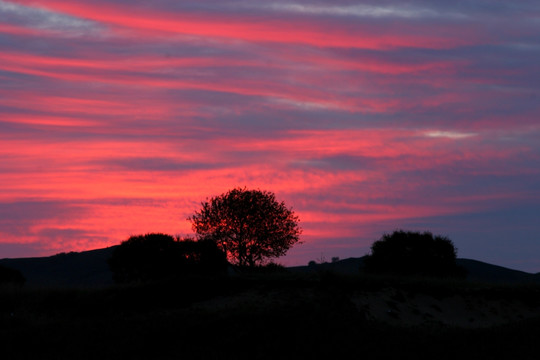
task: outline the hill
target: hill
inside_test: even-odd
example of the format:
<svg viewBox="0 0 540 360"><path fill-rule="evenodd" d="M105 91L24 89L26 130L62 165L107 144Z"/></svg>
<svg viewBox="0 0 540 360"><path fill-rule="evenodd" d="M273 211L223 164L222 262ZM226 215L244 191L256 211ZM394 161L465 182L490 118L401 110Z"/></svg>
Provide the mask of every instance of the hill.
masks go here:
<svg viewBox="0 0 540 360"><path fill-rule="evenodd" d="M476 260L468 259L457 259L456 263L467 271L467 280L471 281L480 282L504 284L529 284L531 283L540 284L540 274L533 274L521 271L510 269ZM364 257L358 258L349 258L330 263L313 264L310 266L299 266L287 268L292 272L300 273L319 272L329 271L337 274L348 275L357 274L363 265Z"/></svg>
<svg viewBox="0 0 540 360"><path fill-rule="evenodd" d="M26 279L29 286L44 287L86 287L107 286L113 284L112 276L106 261L110 257L115 246L107 248L81 252L63 253L48 257L23 258L11 259L0 259L0 264L20 271ZM468 271L467 280L478 282L515 284L528 283L540 284L540 274L533 274L486 263L470 259L458 259L457 263ZM302 266L288 267L287 270L292 273L306 273L329 272L345 275L357 275L363 263L364 257L349 258L330 263L313 264L309 266Z"/></svg>
<svg viewBox="0 0 540 360"><path fill-rule="evenodd" d="M540 284L540 273L534 274L507 268L471 259L457 259L457 264L465 268L468 273L467 279L473 281L492 283L507 283L511 284L520 283L535 283Z"/></svg>
<svg viewBox="0 0 540 360"><path fill-rule="evenodd" d="M540 326L540 286L496 285L444 279L388 279L384 277L326 275L326 271L344 274L358 274L363 258L350 258L335 262L288 268L289 272L242 274L221 278L187 278L179 282L169 282L107 287L113 282L106 262L114 247L77 253L59 254L51 257L0 260L0 264L18 269L27 277L29 286L14 290L10 287L0 287L0 336L3 340L2 356L9 359L128 359L216 358L224 359L319 358L399 358L412 356L433 359L480 358L507 358L534 359ZM459 259L458 263L469 270L469 278L474 281L517 283L536 281L536 275L468 259ZM230 346L241 340L243 346Z"/></svg>
<svg viewBox="0 0 540 360"><path fill-rule="evenodd" d="M62 253L48 257L21 258L11 259L1 259L0 264L20 271L26 279L26 284L30 286L43 287L91 287L113 285L112 275L107 264L107 260L111 255L115 246L108 248L79 252Z"/></svg>

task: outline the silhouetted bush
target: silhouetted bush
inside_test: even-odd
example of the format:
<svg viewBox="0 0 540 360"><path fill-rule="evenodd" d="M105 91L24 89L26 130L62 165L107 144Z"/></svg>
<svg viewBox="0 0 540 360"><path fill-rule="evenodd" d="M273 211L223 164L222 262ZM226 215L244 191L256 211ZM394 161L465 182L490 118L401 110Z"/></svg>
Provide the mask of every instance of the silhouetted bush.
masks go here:
<svg viewBox="0 0 540 360"><path fill-rule="evenodd" d="M218 249L215 243L208 241L195 241L191 239L176 239L169 235L157 233L134 236L123 242L116 248L108 262L115 281L119 283L138 282L144 282L176 278L188 275L210 275L225 274L228 264L225 253Z"/></svg>
<svg viewBox="0 0 540 360"><path fill-rule="evenodd" d="M1 265L0 266L0 284L8 284L23 285L26 281L26 280L20 271Z"/></svg>
<svg viewBox="0 0 540 360"><path fill-rule="evenodd" d="M212 275L225 273L229 264L227 260L226 255L223 251L219 249L215 242L207 240L197 240L189 239L177 239L176 243L180 256L183 260L179 262L181 274L204 275Z"/></svg>
<svg viewBox="0 0 540 360"><path fill-rule="evenodd" d="M364 263L364 270L373 273L381 273L403 275L413 275L443 277L465 277L465 270L456 265L456 260L457 250L450 239L440 236L434 236L429 232L422 233L399 230L395 231L391 234L384 234L381 239L373 243L371 247L371 254L366 257Z"/></svg>

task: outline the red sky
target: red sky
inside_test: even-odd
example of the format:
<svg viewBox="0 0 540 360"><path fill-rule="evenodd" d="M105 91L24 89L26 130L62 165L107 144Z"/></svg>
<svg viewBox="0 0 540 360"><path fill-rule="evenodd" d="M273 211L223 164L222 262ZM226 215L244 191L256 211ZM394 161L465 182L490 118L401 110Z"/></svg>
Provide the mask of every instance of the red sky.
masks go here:
<svg viewBox="0 0 540 360"><path fill-rule="evenodd" d="M458 248L458 255L533 272L540 271L540 41L540 4L533 0L490 4L477 0L462 1L458 8L446 1L343 1L181 1L70 0L0 1L0 257L38 256L112 246L132 235L150 232L191 235L190 223L186 220L204 200L238 186L272 191L300 216L304 242L278 261L289 266L320 258L363 256L371 244L383 234L399 228L432 232L450 237Z"/></svg>

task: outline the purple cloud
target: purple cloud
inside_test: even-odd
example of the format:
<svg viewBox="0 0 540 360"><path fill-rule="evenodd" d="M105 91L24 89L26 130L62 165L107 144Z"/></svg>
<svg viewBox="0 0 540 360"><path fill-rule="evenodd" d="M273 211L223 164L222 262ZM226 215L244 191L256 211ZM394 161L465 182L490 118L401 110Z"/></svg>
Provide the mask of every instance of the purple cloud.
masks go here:
<svg viewBox="0 0 540 360"><path fill-rule="evenodd" d="M456 4L445 1L340 1L326 2L308 0L257 2L217 1L56 1L0 0L0 187L0 244L8 253L73 251L116 244L134 232L158 231L189 234L187 218L205 197L216 195L236 186L267 188L296 209L305 228L305 242L282 260L288 264L304 264L324 253L326 257L362 256L382 233L402 226L444 233L453 239L462 255L536 272L540 264L529 255L537 250L533 240L540 229L535 220L540 192L540 128L538 124L540 84L539 4L532 0L494 4L471 0Z"/></svg>

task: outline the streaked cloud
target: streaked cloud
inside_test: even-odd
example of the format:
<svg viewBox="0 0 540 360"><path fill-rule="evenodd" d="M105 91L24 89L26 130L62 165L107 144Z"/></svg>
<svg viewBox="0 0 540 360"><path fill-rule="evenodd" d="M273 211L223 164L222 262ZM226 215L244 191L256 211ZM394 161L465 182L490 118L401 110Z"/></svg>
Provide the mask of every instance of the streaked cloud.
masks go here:
<svg viewBox="0 0 540 360"><path fill-rule="evenodd" d="M97 24L88 20L49 10L45 8L19 4L15 2L0 0L0 20L6 24L15 24L19 26L23 26L35 29L48 30L57 32L61 32L66 36L76 36L93 34L98 35L103 31Z"/></svg>
<svg viewBox="0 0 540 360"><path fill-rule="evenodd" d="M360 4L348 5L323 5L317 4L279 3L279 2L262 6L265 8L274 10L305 14L328 15L379 18L405 18L409 19L414 18L439 17L441 14L433 9L419 7L407 6L403 4L369 5ZM450 14L444 14L447 16L458 17L458 13L452 13ZM464 16L459 14L459 17Z"/></svg>
<svg viewBox="0 0 540 360"><path fill-rule="evenodd" d="M540 88L539 5L536 1L489 3L471 0L456 4L445 1L342 1L324 2L308 0L256 2L221 1L63 0L0 0L0 202L0 248L12 254L47 254L113 245L133 234L155 231L189 234L191 230L186 218L200 206L200 201L239 185L271 190L299 213L304 229L305 243L281 261L287 264L305 263L320 256L362 256L383 232L402 227L448 234L460 249L460 256L499 261L506 245L516 249L512 230L528 239L500 265L511 266L525 258L539 226L533 220L540 195L540 150L538 121ZM522 268L538 271L540 263L529 260ZM493 241L501 248L492 254L485 251ZM514 219L511 225L500 220L506 215Z"/></svg>
<svg viewBox="0 0 540 360"><path fill-rule="evenodd" d="M459 139L464 139L476 136L478 135L475 133L464 133L449 131L428 131L424 133L427 137L438 138Z"/></svg>

